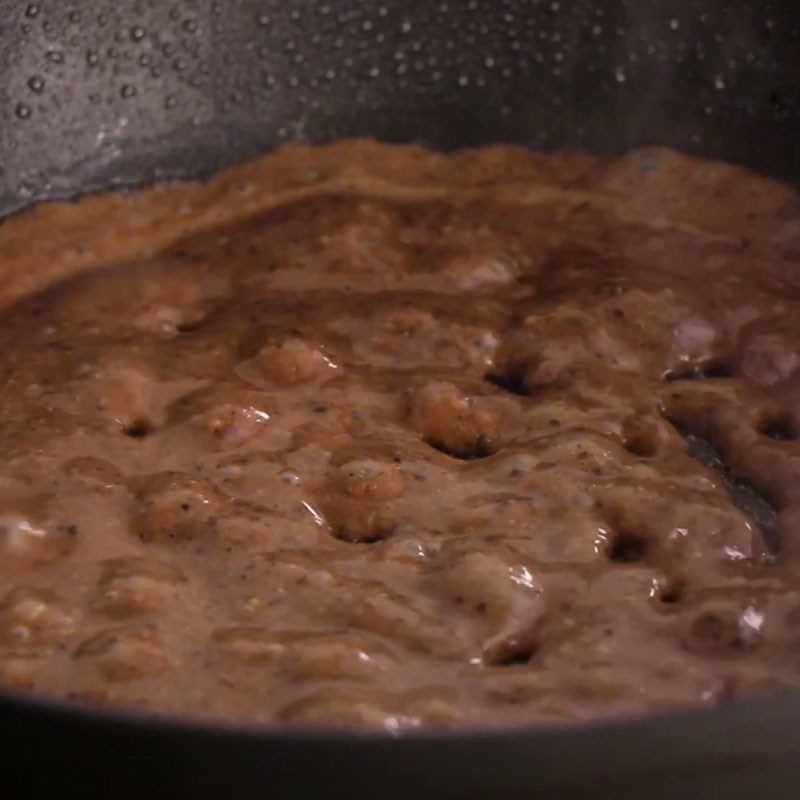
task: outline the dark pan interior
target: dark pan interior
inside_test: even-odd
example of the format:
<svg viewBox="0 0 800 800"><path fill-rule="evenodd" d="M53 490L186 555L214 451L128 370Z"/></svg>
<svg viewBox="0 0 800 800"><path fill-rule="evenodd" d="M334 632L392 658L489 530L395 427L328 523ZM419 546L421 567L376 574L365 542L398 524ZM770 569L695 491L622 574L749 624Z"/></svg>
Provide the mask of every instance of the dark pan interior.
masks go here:
<svg viewBox="0 0 800 800"><path fill-rule="evenodd" d="M292 139L319 141L366 134L394 141L422 141L442 149L501 140L547 148L571 144L613 153L638 144L658 143L734 161L800 184L797 136L800 113L800 5L794 0L383 0L355 2L283 0L0 0L0 215L36 201L157 179L203 175Z"/></svg>
<svg viewBox="0 0 800 800"><path fill-rule="evenodd" d="M800 186L800 4L795 0L594 0L388 0L369 2L285 0L0 0L0 217L43 199L70 197L115 186L132 186L163 178L202 176L290 140L326 141L359 134L395 141L420 141L442 149L510 140L544 149L570 145L614 153L640 144L660 144L741 163ZM104 717L7 695L0 697L0 713L13 742L0 757L5 787L22 778L28 790L16 796L58 796L68 787L123 798L149 790L159 797L382 798L724 798L800 798L800 700L792 695L701 713L553 732L391 738L266 733L257 735Z"/></svg>

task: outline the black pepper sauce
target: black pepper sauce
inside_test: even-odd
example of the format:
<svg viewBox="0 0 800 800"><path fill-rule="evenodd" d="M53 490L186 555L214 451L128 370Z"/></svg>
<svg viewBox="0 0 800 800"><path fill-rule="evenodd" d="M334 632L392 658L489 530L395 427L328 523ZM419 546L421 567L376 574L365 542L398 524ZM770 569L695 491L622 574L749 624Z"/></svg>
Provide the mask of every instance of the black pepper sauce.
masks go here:
<svg viewBox="0 0 800 800"><path fill-rule="evenodd" d="M0 681L8 686L88 704L251 723L315 724L383 728L564 722L727 700L800 683L795 643L800 610L796 550L799 317L797 197L785 187L730 167L654 149L608 163L579 154L538 155L509 147L446 156L358 141L325 148L290 148L211 182L41 208L0 227L0 254L8 271L0 329Z"/></svg>

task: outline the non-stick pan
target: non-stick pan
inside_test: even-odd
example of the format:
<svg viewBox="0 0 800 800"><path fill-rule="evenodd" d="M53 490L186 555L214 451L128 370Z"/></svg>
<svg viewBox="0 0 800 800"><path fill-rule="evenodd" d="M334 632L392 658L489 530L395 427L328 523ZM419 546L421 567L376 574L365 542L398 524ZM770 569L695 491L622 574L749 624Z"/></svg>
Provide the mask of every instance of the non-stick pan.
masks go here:
<svg viewBox="0 0 800 800"><path fill-rule="evenodd" d="M611 152L653 143L741 163L800 186L800 5L794 0L628 0L474 0L345 2L296 0L0 0L0 216L38 201L174 178L202 176L290 140L324 141L361 134L446 148L508 140L542 148L576 146ZM428 798L800 798L800 700L795 694L733 704L724 708L561 729L415 734L395 738L365 734L232 730L82 711L6 693L0 697L0 721L7 736L0 761L3 797L62 796L78 789L86 796L222 797L419 799Z"/></svg>

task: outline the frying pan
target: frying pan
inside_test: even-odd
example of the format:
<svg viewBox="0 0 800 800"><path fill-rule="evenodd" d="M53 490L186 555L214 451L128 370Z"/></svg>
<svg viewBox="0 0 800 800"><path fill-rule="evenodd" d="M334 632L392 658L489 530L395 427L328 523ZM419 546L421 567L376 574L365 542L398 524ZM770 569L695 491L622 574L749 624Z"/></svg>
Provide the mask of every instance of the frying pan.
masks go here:
<svg viewBox="0 0 800 800"><path fill-rule="evenodd" d="M325 141L364 134L391 141L419 141L440 149L498 141L520 142L539 148L577 146L608 153L653 143L740 163L800 186L800 7L795 0L675 0L671 2L588 0L379 0L375 2L212 0L0 0L0 217L39 201L175 178L200 177L291 140ZM50 797L77 788L111 797L154 792L160 797L383 798L675 798L800 798L800 698L792 694L736 703L711 711L696 711L568 728L409 734L399 738L369 734L238 730L75 709L5 692L0 695L0 717L7 736L1 761L4 793L21 780L25 797L44 788Z"/></svg>

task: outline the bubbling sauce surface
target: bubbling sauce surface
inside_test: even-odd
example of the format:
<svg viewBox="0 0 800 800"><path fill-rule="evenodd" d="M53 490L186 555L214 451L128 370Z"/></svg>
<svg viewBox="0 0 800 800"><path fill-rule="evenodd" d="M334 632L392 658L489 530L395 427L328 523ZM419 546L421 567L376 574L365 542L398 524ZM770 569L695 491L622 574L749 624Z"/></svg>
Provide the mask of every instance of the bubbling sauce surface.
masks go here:
<svg viewBox="0 0 800 800"><path fill-rule="evenodd" d="M43 206L0 226L0 252L5 280L0 296L0 669L1 685L84 704L245 724L319 725L386 729L559 723L723 702L800 684L800 201L790 189L737 168L651 148L614 159L496 147L447 155L359 140L320 148L293 146L200 183Z"/></svg>

